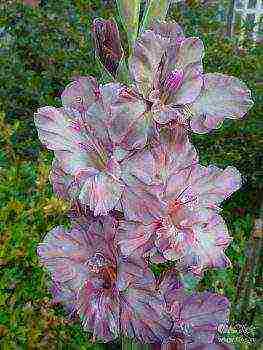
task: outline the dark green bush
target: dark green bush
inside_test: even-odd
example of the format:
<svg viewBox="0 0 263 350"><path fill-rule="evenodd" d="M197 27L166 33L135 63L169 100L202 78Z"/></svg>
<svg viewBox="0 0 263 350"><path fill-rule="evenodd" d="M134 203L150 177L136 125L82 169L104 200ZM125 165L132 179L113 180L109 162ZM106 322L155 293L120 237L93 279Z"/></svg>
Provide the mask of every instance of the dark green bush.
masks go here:
<svg viewBox="0 0 263 350"><path fill-rule="evenodd" d="M51 298L47 288L47 276L38 265L36 246L43 238L46 231L59 224L68 224L64 214L67 208L65 204L53 196L48 180L48 173L52 157L51 153L41 150L33 123L33 114L38 107L48 105L60 106L60 93L70 80L79 75L92 75L100 77L99 67L95 64L90 33L90 26L94 17L110 17L116 13L112 1L86 0L41 0L41 6L34 9L14 1L0 2L0 109L6 116L0 118L0 245L0 347L4 349L96 349L88 340L88 336L77 323L67 322L62 307L51 305ZM234 239L227 253L233 263L233 269L208 272L200 287L227 295L233 305L231 319L235 323L241 318L238 307L237 285L239 274L245 263L246 245L250 237L254 219L258 214L260 203L260 172L261 137L259 124L262 117L262 80L261 75L262 49L247 40L241 49L238 38L227 39L224 35L224 25L217 20L217 6L205 7L193 1L193 6L183 9L175 5L169 15L184 26L186 34L200 36L206 45L205 68L208 72L220 72L240 77L252 90L256 105L243 121L227 121L221 129L204 136L194 135L193 140L199 150L203 164L213 163L223 167L230 165L236 166L244 176L244 186L224 206L223 213ZM259 273L258 268L253 278L253 286L248 306L241 319L249 326L259 328L260 322L258 308L260 297Z"/></svg>

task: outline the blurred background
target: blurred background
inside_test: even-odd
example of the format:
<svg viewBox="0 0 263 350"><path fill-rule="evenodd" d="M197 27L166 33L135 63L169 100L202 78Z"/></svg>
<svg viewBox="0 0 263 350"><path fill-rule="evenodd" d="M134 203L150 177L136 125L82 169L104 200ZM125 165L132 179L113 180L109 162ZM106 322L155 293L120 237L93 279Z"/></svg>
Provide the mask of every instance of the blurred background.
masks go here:
<svg viewBox="0 0 263 350"><path fill-rule="evenodd" d="M54 305L48 287L49 277L39 265L35 249L47 231L59 224L69 225L66 217L67 205L53 195L48 179L49 170L53 154L43 149L39 143L33 121L33 114L38 107L49 105L60 106L60 95L66 85L75 77L82 75L92 75L100 79L100 71L95 62L90 29L94 17L110 18L117 15L114 0L26 0L22 1L0 0L0 7L0 309L0 349L117 349L118 344L94 345L89 341L90 336L82 330L78 322L68 319L61 305ZM262 290L259 285L263 270L259 259L262 248L262 186L260 179L262 144L262 92L263 78L262 71L263 51L262 46L263 36L262 32L263 2L259 0L173 1L168 17L182 25L187 35L198 36L204 41L206 50L204 62L206 72L219 72L236 76L246 82L252 92L255 105L243 121L227 121L222 128L208 135L194 135L193 140L200 153L201 162L206 165L211 163L221 167L231 165L237 167L243 175L243 187L223 205L223 214L234 240L226 252L233 264L232 269L207 271L198 289L213 291L227 296L232 303L230 329L231 336L238 349L258 349L262 340ZM158 275L162 268L155 266L153 271Z"/></svg>

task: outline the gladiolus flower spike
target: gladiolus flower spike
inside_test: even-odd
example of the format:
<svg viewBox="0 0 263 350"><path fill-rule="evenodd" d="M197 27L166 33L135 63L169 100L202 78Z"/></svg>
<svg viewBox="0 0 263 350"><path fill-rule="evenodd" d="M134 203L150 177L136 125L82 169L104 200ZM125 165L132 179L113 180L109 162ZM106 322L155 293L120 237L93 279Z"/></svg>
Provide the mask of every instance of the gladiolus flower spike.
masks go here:
<svg viewBox="0 0 263 350"><path fill-rule="evenodd" d="M101 86L93 76L78 77L66 87L61 96L62 107L40 107L35 115L35 123L40 140L45 147L54 152L54 160L51 168L50 179L55 194L70 204L71 229L60 226L53 228L38 246L39 261L51 273L53 301L64 305L71 317L80 319L84 329L91 333L93 340L108 342L124 335L139 343L151 343L157 349L173 349L176 344L188 344L188 349L230 348L216 343L218 327L227 326L230 304L225 297L209 292L197 293L194 289L206 269L230 267L225 251L231 242L231 236L221 214L221 203L242 186L241 174L232 166L221 169L214 165L204 166L200 164L197 151L191 141L191 133L207 133L220 127L225 118L242 119L252 106L251 94L246 85L237 78L215 73L203 73L204 46L200 38L186 37L178 24L165 22L163 18L169 7L169 1L160 1L160 10L152 0L147 3L141 27L139 20L140 1L136 1L136 8L131 8L129 1L117 0L121 18L131 30L129 41L133 46L127 62L133 83L129 86L117 81L119 64L124 55L117 26L114 21L94 20L93 33L97 56L113 78L112 82ZM167 263L174 266L157 278L150 269L150 263ZM161 22L154 22L154 13Z"/></svg>

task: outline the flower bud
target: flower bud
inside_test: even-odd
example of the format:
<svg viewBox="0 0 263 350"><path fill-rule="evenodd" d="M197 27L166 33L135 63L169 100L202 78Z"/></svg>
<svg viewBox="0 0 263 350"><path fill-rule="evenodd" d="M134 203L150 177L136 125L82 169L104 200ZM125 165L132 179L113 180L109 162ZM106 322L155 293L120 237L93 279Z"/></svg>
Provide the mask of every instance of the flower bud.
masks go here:
<svg viewBox="0 0 263 350"><path fill-rule="evenodd" d="M119 64L123 54L123 51L121 45L119 33L117 25L114 21L108 20L99 19L95 19L93 23L92 31L93 35L94 43L97 56L104 66L109 72L113 77L116 77Z"/></svg>

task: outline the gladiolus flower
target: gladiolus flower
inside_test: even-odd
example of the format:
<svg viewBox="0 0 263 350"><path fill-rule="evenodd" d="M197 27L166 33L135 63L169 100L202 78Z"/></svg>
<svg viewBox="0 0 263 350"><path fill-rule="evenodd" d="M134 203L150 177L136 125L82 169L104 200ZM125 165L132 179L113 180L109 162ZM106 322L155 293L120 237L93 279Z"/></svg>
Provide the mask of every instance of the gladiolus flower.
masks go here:
<svg viewBox="0 0 263 350"><path fill-rule="evenodd" d="M85 329L93 333L93 337L107 342L123 334L142 342L161 342L167 337L172 326L170 318L166 312L163 296L156 289L155 277L142 259L125 258L120 256L114 243L117 221L109 216L105 218L100 218L89 220L83 217L74 222L71 230L67 231L61 227L57 227L48 233L43 243L39 244L38 251L42 264L50 271L55 285L53 293L57 301L61 302L69 309L78 314Z"/></svg>
<svg viewBox="0 0 263 350"><path fill-rule="evenodd" d="M130 60L130 69L135 85L132 89L124 88L120 92L121 100L113 110L113 117L116 123L122 123L122 129L112 129L116 141L124 148L132 149L144 146L153 133L157 125L162 126L171 123L184 128L185 132L192 131L198 133L206 133L220 126L225 118L241 119L252 106L251 94L245 84L236 78L216 73L203 73L202 61L204 54L204 45L200 39L193 37L185 38L182 29L175 23L166 24L162 23L153 25L150 30L143 32L135 44L132 56ZM134 144L134 138L138 141Z"/></svg>
<svg viewBox="0 0 263 350"><path fill-rule="evenodd" d="M164 262L168 260L174 260L179 264L189 267L197 274L201 273L202 269L208 267L226 267L230 263L224 253L231 240L226 226L222 218L219 214L219 204L240 187L241 177L238 171L232 167L222 170L214 166L205 167L198 164L197 153L189 141L182 144L175 143L172 132L168 138L162 137L160 143L154 147L152 151L155 157L156 175L161 182L160 192L156 193L155 203L161 203L159 213L155 213L155 219L151 220L147 218L142 221L123 221L120 225L118 233L118 242L124 255L134 254L137 249L141 249L150 256L154 262Z"/></svg>

